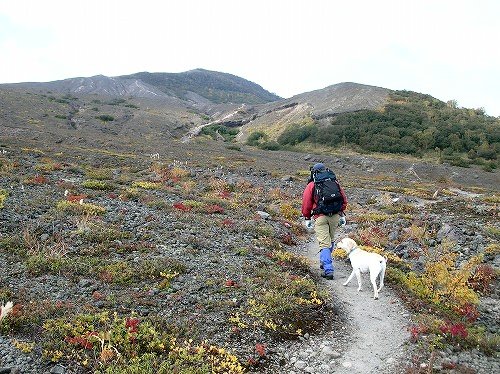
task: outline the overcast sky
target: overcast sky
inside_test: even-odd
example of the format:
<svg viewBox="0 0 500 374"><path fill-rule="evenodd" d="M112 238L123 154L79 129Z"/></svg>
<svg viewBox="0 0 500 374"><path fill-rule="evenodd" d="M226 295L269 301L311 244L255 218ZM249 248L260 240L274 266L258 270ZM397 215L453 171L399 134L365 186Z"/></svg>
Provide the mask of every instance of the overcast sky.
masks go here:
<svg viewBox="0 0 500 374"><path fill-rule="evenodd" d="M170 1L86 0L82 1L58 0L0 0L0 83L56 80L74 77L86 77L99 74L114 76L144 71L155 72L178 72L201 68L234 74L257 83L267 90L285 97L343 82L353 82L395 89L405 89L429 94L444 101L455 99L461 107L484 108L488 114L500 117L500 0L376 0L300 0L184 0Z"/></svg>

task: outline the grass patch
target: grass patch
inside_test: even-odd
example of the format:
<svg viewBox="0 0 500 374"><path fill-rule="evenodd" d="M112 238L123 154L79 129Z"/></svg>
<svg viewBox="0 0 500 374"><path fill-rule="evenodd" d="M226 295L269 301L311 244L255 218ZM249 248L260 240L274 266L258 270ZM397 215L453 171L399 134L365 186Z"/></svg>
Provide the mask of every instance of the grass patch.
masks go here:
<svg viewBox="0 0 500 374"><path fill-rule="evenodd" d="M85 215L95 216L102 215L106 213L106 208L93 204L89 203L85 203L79 204L79 203L63 200L56 203L56 210L72 214Z"/></svg>
<svg viewBox="0 0 500 374"><path fill-rule="evenodd" d="M111 184L102 180L97 180L89 179L82 182L82 187L95 190L113 190L115 187Z"/></svg>
<svg viewBox="0 0 500 374"><path fill-rule="evenodd" d="M4 204L7 199L7 198L9 195L8 191L4 190L5 189L0 189L0 208L1 210L4 206Z"/></svg>

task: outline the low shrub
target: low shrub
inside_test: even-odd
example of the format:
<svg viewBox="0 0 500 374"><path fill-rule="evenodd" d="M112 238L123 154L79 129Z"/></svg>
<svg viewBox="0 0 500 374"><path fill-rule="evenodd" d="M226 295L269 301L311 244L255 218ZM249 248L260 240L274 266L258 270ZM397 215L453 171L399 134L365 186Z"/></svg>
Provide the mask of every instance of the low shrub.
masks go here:
<svg viewBox="0 0 500 374"><path fill-rule="evenodd" d="M280 212L281 216L288 220L293 221L297 219L300 216L301 212L295 207L291 204L281 204L279 210L280 208Z"/></svg>
<svg viewBox="0 0 500 374"><path fill-rule="evenodd" d="M116 119L113 116L105 114L101 115L95 117L105 123L108 122L113 121Z"/></svg>
<svg viewBox="0 0 500 374"><path fill-rule="evenodd" d="M57 210L73 214L85 214L93 216L101 215L106 213L106 208L94 204L88 203L81 203L71 202L63 200L64 201L59 201L56 205Z"/></svg>
<svg viewBox="0 0 500 374"><path fill-rule="evenodd" d="M96 190L113 190L114 186L113 185L102 180L97 180L89 179L82 182L82 187L91 189Z"/></svg>
<svg viewBox="0 0 500 374"><path fill-rule="evenodd" d="M425 264L423 273L419 274L413 271L405 272L399 269L389 268L387 270L388 279L401 285L412 293L416 297L449 312L456 314L456 311L468 304L476 305L479 301L478 296L474 290L468 283L471 276L482 260L482 256L475 256L470 259L458 269L455 264L458 254L452 251L449 243L444 243L432 253L427 255L427 260Z"/></svg>
<svg viewBox="0 0 500 374"><path fill-rule="evenodd" d="M136 187L149 190L157 190L162 188L162 183L158 182L140 181L136 181L132 183L132 188L136 188Z"/></svg>
<svg viewBox="0 0 500 374"><path fill-rule="evenodd" d="M113 170L108 168L89 168L85 170L85 176L90 180L109 180L113 179Z"/></svg>
<svg viewBox="0 0 500 374"><path fill-rule="evenodd" d="M159 325L152 321L132 315L128 316L119 316L116 312L112 314L106 311L96 314L80 314L75 316L48 320L43 325L43 334L46 338L43 348L43 355L46 359L56 362L63 358L76 360L81 364L97 373L107 374L120 373L164 373L232 373L236 374L244 372L243 367L235 356L224 349L204 343L195 344L191 341L178 342L175 336L169 329Z"/></svg>
<svg viewBox="0 0 500 374"><path fill-rule="evenodd" d="M0 209L2 209L6 200L9 195L8 191L4 190L5 189L0 189Z"/></svg>
<svg viewBox="0 0 500 374"><path fill-rule="evenodd" d="M253 327L258 327L266 330L278 337L296 338L306 332L311 332L321 326L322 317L325 312L327 292L319 290L313 281L309 276L296 276L289 271L271 266L264 266L256 272L258 276L248 281L253 291L251 297L236 311L231 315L229 322L237 329Z"/></svg>

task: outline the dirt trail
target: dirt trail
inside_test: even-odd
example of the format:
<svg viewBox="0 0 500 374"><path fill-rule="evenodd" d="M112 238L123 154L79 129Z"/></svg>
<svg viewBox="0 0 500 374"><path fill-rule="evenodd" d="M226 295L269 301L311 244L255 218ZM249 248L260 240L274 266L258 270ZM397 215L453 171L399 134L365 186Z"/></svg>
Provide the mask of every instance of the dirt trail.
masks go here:
<svg viewBox="0 0 500 374"><path fill-rule="evenodd" d="M355 278L346 286L342 286L352 269L349 262L334 260L335 274L334 280L324 280L322 284L332 292L336 309L345 314L343 318L348 324L348 330L352 332L349 341L343 352L339 364L334 369L334 373L397 373L401 371L397 367L405 362L405 346L409 339L408 327L410 315L405 309L393 291L386 287L381 290L378 300L374 300L372 288L367 274L362 274L363 288L362 292L357 292L357 282ZM317 270L319 262L317 241L313 241L307 245L307 256Z"/></svg>

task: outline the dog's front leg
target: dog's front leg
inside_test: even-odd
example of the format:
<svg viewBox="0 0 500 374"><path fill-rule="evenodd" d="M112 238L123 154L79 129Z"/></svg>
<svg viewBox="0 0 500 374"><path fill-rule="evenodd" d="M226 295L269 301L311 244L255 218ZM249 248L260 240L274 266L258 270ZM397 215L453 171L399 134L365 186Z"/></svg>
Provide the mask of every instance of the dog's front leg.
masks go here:
<svg viewBox="0 0 500 374"><path fill-rule="evenodd" d="M356 269L355 272L356 277L358 282L358 290L357 290L358 292L362 290L362 286L361 273L360 269Z"/></svg>
<svg viewBox="0 0 500 374"><path fill-rule="evenodd" d="M346 282L343 283L344 286L348 286L347 285L351 280L354 276L355 275L355 271L353 270L346 281Z"/></svg>

